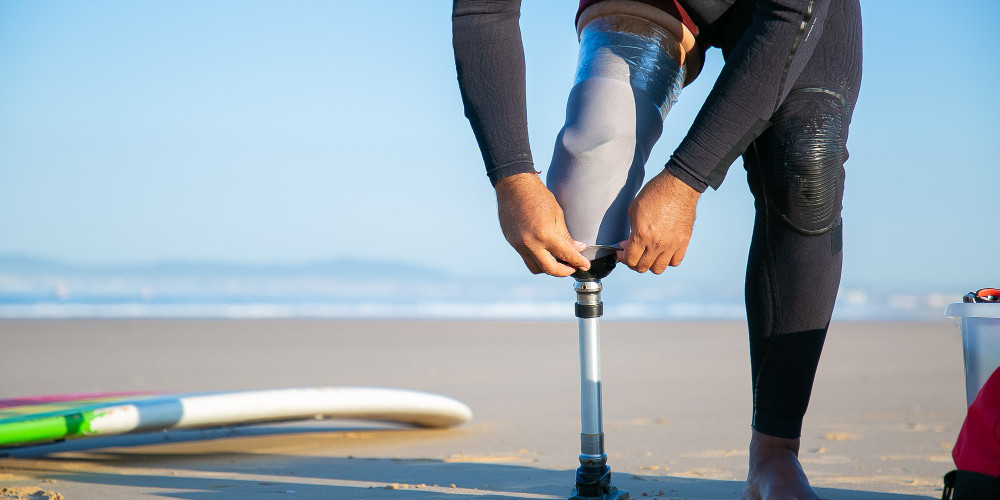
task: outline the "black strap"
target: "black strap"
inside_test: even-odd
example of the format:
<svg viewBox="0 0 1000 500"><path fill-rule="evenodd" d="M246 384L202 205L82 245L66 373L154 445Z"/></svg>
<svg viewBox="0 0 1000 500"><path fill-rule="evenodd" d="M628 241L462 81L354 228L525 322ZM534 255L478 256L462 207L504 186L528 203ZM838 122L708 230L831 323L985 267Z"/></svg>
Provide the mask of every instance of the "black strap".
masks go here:
<svg viewBox="0 0 1000 500"><path fill-rule="evenodd" d="M944 475L944 486L942 500L1000 500L1000 477L960 470L954 470Z"/></svg>
<svg viewBox="0 0 1000 500"><path fill-rule="evenodd" d="M942 500L952 500L952 497L954 489L955 478L957 471L953 470L945 474L944 479L944 486L943 491Z"/></svg>

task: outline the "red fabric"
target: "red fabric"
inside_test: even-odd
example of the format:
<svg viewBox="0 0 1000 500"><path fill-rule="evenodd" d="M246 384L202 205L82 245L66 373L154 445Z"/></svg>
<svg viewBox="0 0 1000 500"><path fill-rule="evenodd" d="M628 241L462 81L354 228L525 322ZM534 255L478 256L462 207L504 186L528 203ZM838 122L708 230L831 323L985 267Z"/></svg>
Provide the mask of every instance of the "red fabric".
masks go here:
<svg viewBox="0 0 1000 500"><path fill-rule="evenodd" d="M690 30L693 35L697 36L699 32L698 27L680 4L678 0L635 0L660 9L670 14L682 22L682 24ZM578 22L580 15L584 9L603 0L581 0L579 8L576 15L575 22Z"/></svg>
<svg viewBox="0 0 1000 500"><path fill-rule="evenodd" d="M986 382L969 408L967 416L957 439L952 455L958 469L994 476L1000 476L1000 368L997 368Z"/></svg>

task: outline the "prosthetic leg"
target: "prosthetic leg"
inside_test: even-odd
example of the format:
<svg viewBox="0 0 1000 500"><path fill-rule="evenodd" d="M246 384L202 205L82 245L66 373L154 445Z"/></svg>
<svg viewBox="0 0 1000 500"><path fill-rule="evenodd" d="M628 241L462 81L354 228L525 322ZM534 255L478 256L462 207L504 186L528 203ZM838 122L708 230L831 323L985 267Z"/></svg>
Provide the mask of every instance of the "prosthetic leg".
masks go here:
<svg viewBox="0 0 1000 500"><path fill-rule="evenodd" d="M575 240L595 244L583 252L592 263L589 271L575 273L576 315L579 319L581 370L581 410L582 424L580 464L577 474L573 500L628 500L629 494L612 486L604 446L602 429L598 318L602 315L601 281L615 266L617 248L600 244L621 242L629 236L628 208L642 184L645 164L651 149L661 133L664 118L681 91L687 71L681 67L683 48L677 33L644 18L610 13L582 23L581 41L576 80L568 100L566 122L557 139L546 183L563 209L568 231ZM666 24L682 30L680 21L669 20Z"/></svg>
<svg viewBox="0 0 1000 500"><path fill-rule="evenodd" d="M597 254L591 260L591 268L587 271L577 271L573 276L576 280L574 286L577 296L575 311L579 324L579 339L581 378L581 420L582 424L580 464L576 476L576 483L571 500L629 500L628 492L619 490L611 484L611 474L604 448L604 437L602 425L599 318L603 313L603 304L600 298L602 288L601 279L608 275L616 264L615 248L599 246L587 248Z"/></svg>

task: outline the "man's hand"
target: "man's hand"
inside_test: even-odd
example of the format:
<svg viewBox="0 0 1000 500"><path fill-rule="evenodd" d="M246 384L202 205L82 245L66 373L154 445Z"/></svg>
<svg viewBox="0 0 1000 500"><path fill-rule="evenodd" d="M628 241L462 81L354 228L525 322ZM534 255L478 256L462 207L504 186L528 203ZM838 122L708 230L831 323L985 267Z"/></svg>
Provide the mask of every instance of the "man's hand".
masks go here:
<svg viewBox="0 0 1000 500"><path fill-rule="evenodd" d="M501 179L496 185L496 191L500 225L505 238L520 255L528 268L534 274L544 273L554 276L562 277L570 275L577 269L589 269L590 261L579 252L587 246L570 238L563 213L555 198L535 173L521 173ZM569 264L559 263L557 259Z"/></svg>
<svg viewBox="0 0 1000 500"><path fill-rule="evenodd" d="M648 182L640 191L629 207L631 230L628 240L621 242L622 250L618 252L618 260L641 274L650 269L654 274L660 274L669 266L680 265L691 237L697 203L700 193L664 170Z"/></svg>

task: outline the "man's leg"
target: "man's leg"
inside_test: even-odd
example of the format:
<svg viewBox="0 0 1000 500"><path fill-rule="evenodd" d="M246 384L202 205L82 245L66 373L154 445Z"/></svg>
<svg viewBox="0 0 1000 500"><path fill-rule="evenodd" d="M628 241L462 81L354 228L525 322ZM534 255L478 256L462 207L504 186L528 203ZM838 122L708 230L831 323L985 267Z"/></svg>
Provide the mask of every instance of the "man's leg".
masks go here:
<svg viewBox="0 0 1000 500"><path fill-rule="evenodd" d="M615 244L627 238L629 232L628 207L643 182L645 163L652 147L661 134L663 119L679 93L685 76L672 55L678 51L664 45L678 42L655 24L634 17L612 15L592 20L582 31L576 82L568 99L566 121L556 140L552 161L547 177L547 183L563 210L570 236L588 244ZM658 47L651 40L660 40L664 46Z"/></svg>
<svg viewBox="0 0 1000 500"><path fill-rule="evenodd" d="M846 101L831 92L818 89L792 92L774 117L774 125L752 144L744 159L755 200L756 216L747 269L746 290L754 406L750 472L747 499L765 498L772 489L783 492L778 498L816 498L797 463L798 439L839 285L842 262L840 213L844 181L848 111Z"/></svg>
<svg viewBox="0 0 1000 500"><path fill-rule="evenodd" d="M754 393L753 429L766 434L783 438L798 438L822 347L839 286L842 263L841 211L844 181L848 105L842 97L826 89L805 89L792 92L774 117L774 125L755 141L747 153L748 178L755 198L756 218L747 271L746 292Z"/></svg>
<svg viewBox="0 0 1000 500"><path fill-rule="evenodd" d="M860 87L862 58L860 5L857 0L844 0L830 5L823 37L786 100L771 119L773 125L743 154L750 187L755 197L756 218L747 269L746 296L750 341L754 410L750 460L745 500L816 498L797 459L802 423L839 286L842 261L841 213L848 129Z"/></svg>

